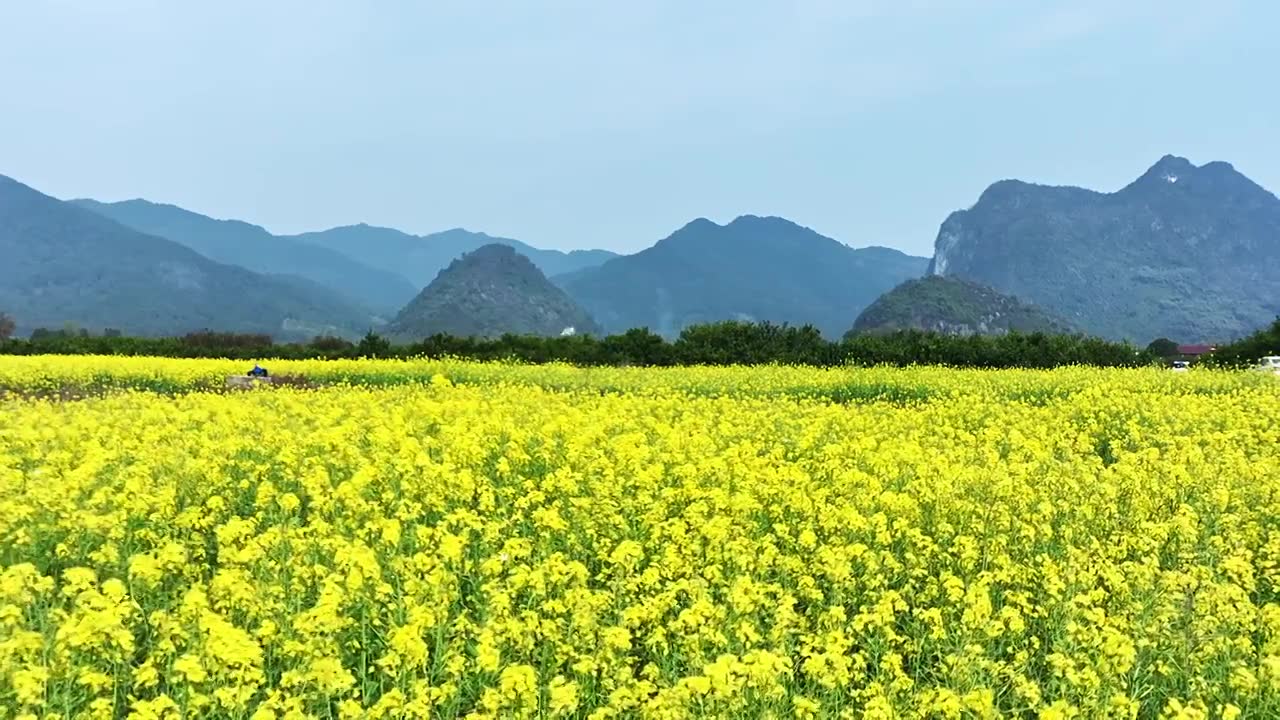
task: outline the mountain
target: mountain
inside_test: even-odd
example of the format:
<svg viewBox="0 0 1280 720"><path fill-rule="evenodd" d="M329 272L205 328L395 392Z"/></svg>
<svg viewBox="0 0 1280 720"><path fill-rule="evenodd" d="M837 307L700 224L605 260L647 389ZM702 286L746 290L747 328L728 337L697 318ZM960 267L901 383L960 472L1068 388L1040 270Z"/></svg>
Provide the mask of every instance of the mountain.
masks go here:
<svg viewBox="0 0 1280 720"><path fill-rule="evenodd" d="M460 337L496 337L506 334L557 336L571 328L578 333L594 333L599 330L590 317L561 290L551 283L531 261L506 244L489 244L465 254L447 267L403 309L387 327L388 333L399 338L420 339L440 332Z"/></svg>
<svg viewBox="0 0 1280 720"><path fill-rule="evenodd" d="M274 236L262 227L235 220L218 220L174 206L139 200L108 203L82 199L69 201L146 234L158 236L184 245L213 260L238 265L257 272L296 275L340 292L350 299L375 311L390 315L415 295L418 287L396 272L374 268L338 251L285 237Z"/></svg>
<svg viewBox="0 0 1280 720"><path fill-rule="evenodd" d="M1159 336L1185 341L1220 341L1239 337L1267 324L1280 313L1280 200L1222 161L1197 167L1183 157L1165 156L1133 183L1111 194L1070 187L1047 187L1007 179L989 186L972 208L954 213L940 227L930 273L969 279L1035 303L1090 332L1114 339L1127 339L1143 344Z"/></svg>
<svg viewBox="0 0 1280 720"><path fill-rule="evenodd" d="M21 331L73 323L92 330L111 328L138 335L168 335L203 329L267 333L283 338L329 333L352 336L369 327L370 317L334 293L300 280L261 275L239 267L217 263L178 243L139 232L83 208L52 198L9 178L0 175L0 283L0 307L16 319Z"/></svg>
<svg viewBox="0 0 1280 720"><path fill-rule="evenodd" d="M432 281L439 272L460 256L490 244L508 245L529 259L548 277L598 265L617 255L606 250L580 250L569 252L538 249L516 240L492 237L486 234L454 229L423 236L416 236L393 229L360 224L293 236L294 240L322 247L359 258L369 265L400 274L412 281L416 287L422 287Z"/></svg>
<svg viewBox="0 0 1280 720"><path fill-rule="evenodd" d="M998 335L1013 331L1024 333L1040 332L1053 333L1073 332L1069 324L1036 307L982 285L954 278L934 275L907 281L880 297L857 317L850 334L914 329L957 335L985 334Z"/></svg>
<svg viewBox="0 0 1280 720"><path fill-rule="evenodd" d="M922 275L929 261L882 247L855 249L782 218L743 216L723 226L706 219L696 219L658 243L634 255L615 258L598 267L555 278L558 283L611 333L642 326L669 337L691 324L733 319L815 325L828 337L839 337L858 313L883 293L906 279Z"/></svg>

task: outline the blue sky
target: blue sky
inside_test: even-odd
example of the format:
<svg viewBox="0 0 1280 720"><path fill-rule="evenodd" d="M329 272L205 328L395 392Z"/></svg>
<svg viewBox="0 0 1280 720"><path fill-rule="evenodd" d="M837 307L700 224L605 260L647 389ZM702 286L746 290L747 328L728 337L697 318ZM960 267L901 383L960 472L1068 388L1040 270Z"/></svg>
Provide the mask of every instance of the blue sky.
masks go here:
<svg viewBox="0 0 1280 720"><path fill-rule="evenodd" d="M58 197L149 198L290 233L364 221L422 233L458 226L521 239L542 247L639 250L698 215L725 222L740 214L780 214L854 246L880 244L929 255L938 226L950 211L971 205L987 184L1006 177L1111 190L1123 186L1168 152L1202 163L1224 159L1274 192L1280 191L1280 4L1266 0L1074 0L691 2L686 0L497 2L238 0L192 3L163 0L18 0L0 3L0 171Z"/></svg>

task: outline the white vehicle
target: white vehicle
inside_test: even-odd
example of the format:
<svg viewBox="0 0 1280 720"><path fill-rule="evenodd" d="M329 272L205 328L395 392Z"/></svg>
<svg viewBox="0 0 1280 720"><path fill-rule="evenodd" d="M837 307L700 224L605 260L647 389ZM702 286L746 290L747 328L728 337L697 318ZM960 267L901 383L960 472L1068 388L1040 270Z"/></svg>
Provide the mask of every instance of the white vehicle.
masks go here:
<svg viewBox="0 0 1280 720"><path fill-rule="evenodd" d="M1280 374L1280 356L1268 356L1261 358L1257 369L1266 372L1271 372L1276 374Z"/></svg>
<svg viewBox="0 0 1280 720"><path fill-rule="evenodd" d="M1173 361L1171 369L1175 372L1187 372L1189 368L1189 363L1186 361Z"/></svg>

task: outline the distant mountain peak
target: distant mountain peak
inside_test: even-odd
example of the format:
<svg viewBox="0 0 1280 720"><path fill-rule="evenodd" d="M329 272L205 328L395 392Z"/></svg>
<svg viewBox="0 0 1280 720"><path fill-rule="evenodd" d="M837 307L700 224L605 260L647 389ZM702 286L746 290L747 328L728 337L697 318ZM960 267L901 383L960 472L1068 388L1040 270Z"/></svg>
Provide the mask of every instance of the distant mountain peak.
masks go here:
<svg viewBox="0 0 1280 720"><path fill-rule="evenodd" d="M1104 193L1072 187L1052 187L1009 181L994 182L971 208L953 213L939 228L931 273L963 277L1034 303L1095 334L1144 342L1160 336L1188 340L1225 340L1250 332L1280 312L1280 200L1224 161L1197 166L1185 157L1167 154L1120 191Z"/></svg>
<svg viewBox="0 0 1280 720"><path fill-rule="evenodd" d="M293 236L298 240L348 254L376 267L405 276L420 288L431 282L439 272L464 253L489 244L498 243L511 246L527 257L547 276L554 276L601 264L616 255L612 252L601 250L587 250L570 253L536 248L514 239L494 237L487 234L456 228L421 236L394 229L367 225L353 225Z"/></svg>
<svg viewBox="0 0 1280 720"><path fill-rule="evenodd" d="M1162 188L1166 186L1175 186L1182 182L1182 187L1186 186L1188 180L1198 172L1199 168L1186 158L1169 154L1162 157L1135 181L1125 188L1126 190L1134 188L1149 187Z"/></svg>
<svg viewBox="0 0 1280 720"><path fill-rule="evenodd" d="M788 227L800 228L807 231L816 232L811 227L782 216L772 215L763 215L745 214L735 219L735 222L740 222L748 224L755 224L767 226Z"/></svg>
<svg viewBox="0 0 1280 720"><path fill-rule="evenodd" d="M560 279L562 286L608 330L617 332L644 326L672 338L691 324L737 319L814 325L830 337L837 337L848 328L850 320L880 294L907 278L922 275L927 261L894 250L857 250L784 218L744 215L723 226L701 217L690 222L648 249Z"/></svg>
<svg viewBox="0 0 1280 720"><path fill-rule="evenodd" d="M764 246L776 248L784 248L808 239L821 237L812 231L783 218L742 215L723 225L702 217L689 222L667 237L657 242L652 249L660 253L670 253L692 259L691 255L725 254L745 251L748 246ZM821 238L829 242L836 242L825 238Z"/></svg>
<svg viewBox="0 0 1280 720"><path fill-rule="evenodd" d="M1148 173L1164 174L1167 173L1188 173L1197 170L1196 166L1187 158L1170 154L1165 154L1149 169Z"/></svg>
<svg viewBox="0 0 1280 720"><path fill-rule="evenodd" d="M1252 202L1265 202L1274 196L1240 172L1230 163L1223 161L1212 161L1198 167L1186 158L1167 154L1136 180L1117 193L1153 193L1167 197L1181 197L1185 194L1190 193L1209 198L1225 199L1229 196Z"/></svg>
<svg viewBox="0 0 1280 720"><path fill-rule="evenodd" d="M730 228L741 229L753 228L762 229L774 228L779 229L786 229L797 228L805 230L810 229L784 217L767 215L743 214L724 224L718 223L705 217L698 217L690 221L677 230L672 236L678 235L691 231L725 230Z"/></svg>
<svg viewBox="0 0 1280 720"><path fill-rule="evenodd" d="M736 217L729 225L775 224L797 225L796 223L778 216L764 216L752 214L743 214Z"/></svg>
<svg viewBox="0 0 1280 720"><path fill-rule="evenodd" d="M509 238L494 236L482 231L475 231L460 227L455 227L443 231L437 232L425 237L427 239L460 238L469 238L482 241L492 241L496 243L507 243L511 242Z"/></svg>
<svg viewBox="0 0 1280 720"><path fill-rule="evenodd" d="M387 231L393 229L383 226L374 225L366 222L359 222L350 224L336 226L329 229L337 231L365 231L369 230L382 231Z"/></svg>
<svg viewBox="0 0 1280 720"><path fill-rule="evenodd" d="M551 283L532 261L507 244L492 243L465 253L451 263L401 311L388 327L390 333L399 337L419 339L441 332L461 337L495 337L505 334L556 336L566 333L596 332L596 323L560 289Z"/></svg>
<svg viewBox="0 0 1280 720"><path fill-rule="evenodd" d="M722 226L715 222L705 217L697 217L679 228L673 235L679 234L689 231L694 231L721 228Z"/></svg>
<svg viewBox="0 0 1280 720"><path fill-rule="evenodd" d="M134 197L111 203L102 202L89 198L77 198L67 201L74 203L92 203L106 205L112 204L122 206L172 207L176 206L169 204L152 201L141 197Z"/></svg>
<svg viewBox="0 0 1280 720"><path fill-rule="evenodd" d="M933 275L907 281L884 294L860 314L848 334L889 332L912 329L952 335L999 335L1011 332L1031 333L1036 332L1062 333L1073 331L1068 323L1035 306L982 285L955 278Z"/></svg>
<svg viewBox="0 0 1280 720"><path fill-rule="evenodd" d="M464 254L452 263L451 267L497 263L508 263L530 272L538 272L536 266L526 257L516 252L515 248L504 244L494 243L485 245Z"/></svg>

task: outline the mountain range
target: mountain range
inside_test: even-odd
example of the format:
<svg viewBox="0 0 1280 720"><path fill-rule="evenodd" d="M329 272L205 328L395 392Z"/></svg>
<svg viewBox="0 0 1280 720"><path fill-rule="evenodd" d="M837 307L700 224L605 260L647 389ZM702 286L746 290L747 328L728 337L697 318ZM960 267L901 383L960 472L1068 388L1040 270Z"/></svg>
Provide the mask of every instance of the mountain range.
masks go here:
<svg viewBox="0 0 1280 720"><path fill-rule="evenodd" d="M929 273L972 280L1039 305L1091 333L1143 344L1160 336L1185 341L1223 341L1242 336L1265 325L1280 314L1280 200L1222 161L1198 166L1172 155L1163 157L1137 180L1112 194L1071 187L1048 187L1009 179L989 186L973 207L951 214L940 228Z"/></svg>
<svg viewBox="0 0 1280 720"><path fill-rule="evenodd" d="M394 229L360 224L287 237L289 239L338 252L374 267L396 273L406 278L419 289L431 282L440 271L462 255L491 244L507 245L526 257L546 275L556 275L598 265L617 255L607 250L578 250L567 252L534 248L520 241L459 229L454 229L423 236L412 235Z"/></svg>
<svg viewBox="0 0 1280 720"><path fill-rule="evenodd" d="M276 235L251 223L215 219L178 207L139 200L111 203L58 200L0 175L0 310L17 318L20 331L73 324L155 336L204 329L265 332L284 339L323 333L353 336L397 318L394 329L405 336L446 326L488 333L513 327L552 331L520 313L534 307L555 307L553 325L570 316L587 331L616 332L643 326L671 338L692 324L732 319L816 326L825 336L902 326L980 332L1062 327L1143 344L1159 336L1186 342L1224 342L1269 324L1280 312L1280 200L1223 161L1200 166L1170 154L1124 188L1110 193L1005 180L989 185L972 207L952 213L940 226L931 260L880 247L854 248L783 218L746 215L722 225L700 217L639 253L622 256L603 250L559 252L459 228L424 236L362 224L297 235ZM459 260L484 248L482 273L465 263L432 293L422 293ZM513 323L493 325L493 313L507 313ZM962 282L906 282L926 276ZM513 249L508 256L487 248L495 244Z"/></svg>
<svg viewBox="0 0 1280 720"><path fill-rule="evenodd" d="M350 300L379 314L393 316L444 268L462 254L492 243L508 244L535 262L545 273L556 274L591 266L616 256L607 250L563 251L535 249L519 241L456 229L420 237L392 229L363 225L348 226L298 235L274 235L259 226L236 220L218 220L178 207L139 199L110 203L80 198L71 202L145 233L173 240L217 261L240 265L258 272L297 275L341 292Z"/></svg>
<svg viewBox="0 0 1280 720"><path fill-rule="evenodd" d="M599 329L588 315L559 288L552 284L530 260L508 245L493 243L463 254L445 269L388 324L386 332L397 339L416 340L436 334L446 334L458 337L495 338L505 334L551 336L579 333L598 333Z"/></svg>
<svg viewBox="0 0 1280 720"><path fill-rule="evenodd" d="M813 325L829 337L838 338L863 309L885 291L924 272L929 260L882 247L855 249L785 219L747 215L722 226L706 219L696 219L646 250L607 261L600 266L553 278L609 332L619 332L635 327L647 327L660 334L672 337L689 325L727 319Z"/></svg>
<svg viewBox="0 0 1280 720"><path fill-rule="evenodd" d="M110 328L137 335L173 335L201 329L266 333L279 337L308 337L319 334L353 335L369 327L372 319L335 292L301 278L266 275L211 260L183 245L131 229L93 212L43 194L8 177L0 176L0 287L0 307L16 319L20 333L39 327L61 327L70 322L95 331Z"/></svg>

